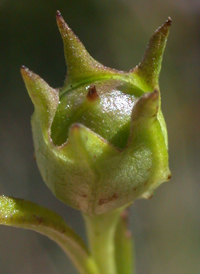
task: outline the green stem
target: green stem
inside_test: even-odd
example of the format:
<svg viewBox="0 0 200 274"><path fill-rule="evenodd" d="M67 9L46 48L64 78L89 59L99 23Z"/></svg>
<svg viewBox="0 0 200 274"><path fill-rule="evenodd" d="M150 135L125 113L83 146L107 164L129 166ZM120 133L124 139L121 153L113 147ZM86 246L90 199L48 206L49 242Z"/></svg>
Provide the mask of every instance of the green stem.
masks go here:
<svg viewBox="0 0 200 274"><path fill-rule="evenodd" d="M129 213L127 209L125 209L122 213L119 220L116 231L115 236L115 252L117 269L117 273L120 274L134 274L135 272L134 254L132 233L130 231L128 227L128 218Z"/></svg>
<svg viewBox="0 0 200 274"><path fill-rule="evenodd" d="M99 268L101 274L117 274L117 271L115 257L115 245L114 241L116 228L119 218L122 209L118 209L104 214L94 216L90 216L85 214L83 215L86 223L86 227L89 244L91 253Z"/></svg>
<svg viewBox="0 0 200 274"><path fill-rule="evenodd" d="M11 197L0 196L0 224L10 226L18 227L33 230L42 234L48 237L56 242L72 260L74 264L81 274L100 274L97 266L82 240L71 228L67 226L64 220L58 215L52 211L42 207L34 203L20 199L10 198Z"/></svg>

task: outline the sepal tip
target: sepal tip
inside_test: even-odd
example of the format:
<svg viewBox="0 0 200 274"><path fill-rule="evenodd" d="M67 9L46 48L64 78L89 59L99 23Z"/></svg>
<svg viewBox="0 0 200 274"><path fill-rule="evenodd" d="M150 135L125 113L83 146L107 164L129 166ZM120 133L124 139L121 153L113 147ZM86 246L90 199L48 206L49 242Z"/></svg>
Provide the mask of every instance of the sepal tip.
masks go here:
<svg viewBox="0 0 200 274"><path fill-rule="evenodd" d="M61 17L62 16L60 11L58 10L57 9L56 16L57 17Z"/></svg>
<svg viewBox="0 0 200 274"><path fill-rule="evenodd" d="M93 102L99 99L99 94L98 96L97 90L95 85L91 85L88 90L88 92L87 97L88 101Z"/></svg>
<svg viewBox="0 0 200 274"><path fill-rule="evenodd" d="M52 118L56 110L57 106L59 102L59 95L58 91L52 88L38 75L31 71L23 65L21 68L21 73L26 87L30 97L34 105L35 109L35 111L41 115L41 118L47 117L51 116Z"/></svg>
<svg viewBox="0 0 200 274"><path fill-rule="evenodd" d="M146 83L147 87L147 91L149 89L154 89L158 88L159 75L160 73L162 60L170 28L172 21L170 17L169 16L165 23L158 28L154 33L150 39L148 44L144 55L141 62L139 64L132 72L134 75L135 73Z"/></svg>

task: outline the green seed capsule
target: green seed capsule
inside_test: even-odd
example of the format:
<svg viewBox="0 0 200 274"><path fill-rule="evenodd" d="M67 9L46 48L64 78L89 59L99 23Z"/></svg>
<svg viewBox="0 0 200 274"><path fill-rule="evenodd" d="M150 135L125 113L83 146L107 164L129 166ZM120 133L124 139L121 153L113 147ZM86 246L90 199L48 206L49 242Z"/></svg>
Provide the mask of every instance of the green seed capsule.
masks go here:
<svg viewBox="0 0 200 274"><path fill-rule="evenodd" d="M134 69L127 72L118 71L104 66L93 59L88 53L82 44L67 25L59 12L57 12L57 21L64 44L64 49L68 72L63 89L57 90L52 88L38 76L24 67L21 70L26 87L35 107L35 111L32 118L32 127L36 158L39 169L45 182L57 198L67 204L88 214L100 214L129 204L139 197L150 198L155 189L163 182L169 180L171 175L168 166L167 132L163 116L160 107L160 94L158 80L162 59L171 22L170 18L155 32L151 38L144 56L140 64Z"/></svg>

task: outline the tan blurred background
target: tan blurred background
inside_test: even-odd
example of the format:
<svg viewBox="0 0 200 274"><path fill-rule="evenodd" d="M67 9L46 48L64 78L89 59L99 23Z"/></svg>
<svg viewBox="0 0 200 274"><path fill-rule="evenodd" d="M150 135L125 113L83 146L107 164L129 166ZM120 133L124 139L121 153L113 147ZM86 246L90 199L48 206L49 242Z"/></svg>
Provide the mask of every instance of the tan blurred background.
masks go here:
<svg viewBox="0 0 200 274"><path fill-rule="evenodd" d="M33 107L26 91L19 72L21 65L25 65L45 79L48 83L54 87L62 86L66 72L62 42L55 20L56 9L61 10L63 16L69 25L79 37L93 57L105 65L119 69L128 70L138 64L141 58L151 34L171 15L173 23L165 54L160 81L162 96L162 107L168 127L169 139L170 167L173 175L171 181L162 185L151 200L139 200L131 208L130 224L136 241L137 269L137 274L200 274L200 145L199 141L200 125L200 27L200 0L194 0L144 1L140 0L86 0L82 1L42 0L38 1L12 0L0 0L0 194L24 198L38 203L54 210L63 216L70 225L85 239L85 234L81 215L77 211L65 206L54 198L42 181L33 157L33 149L30 122L30 117L33 111ZM0 227L0 274L39 274L43 273L54 274L73 274L77 273L69 261L62 252L53 242L42 236L33 232L12 228Z"/></svg>

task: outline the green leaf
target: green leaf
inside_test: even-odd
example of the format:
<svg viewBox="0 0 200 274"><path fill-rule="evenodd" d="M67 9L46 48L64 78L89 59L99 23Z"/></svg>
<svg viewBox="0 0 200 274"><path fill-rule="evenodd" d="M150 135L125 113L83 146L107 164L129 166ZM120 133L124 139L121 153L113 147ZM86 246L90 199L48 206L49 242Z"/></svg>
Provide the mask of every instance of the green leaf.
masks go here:
<svg viewBox="0 0 200 274"><path fill-rule="evenodd" d="M76 267L80 273L85 274L100 274L94 261L82 240L64 221L61 217L52 211L38 205L32 202L14 198L4 196L0 196L0 224L4 225L11 226L33 230L42 234L48 237L57 243L63 250L71 259Z"/></svg>

